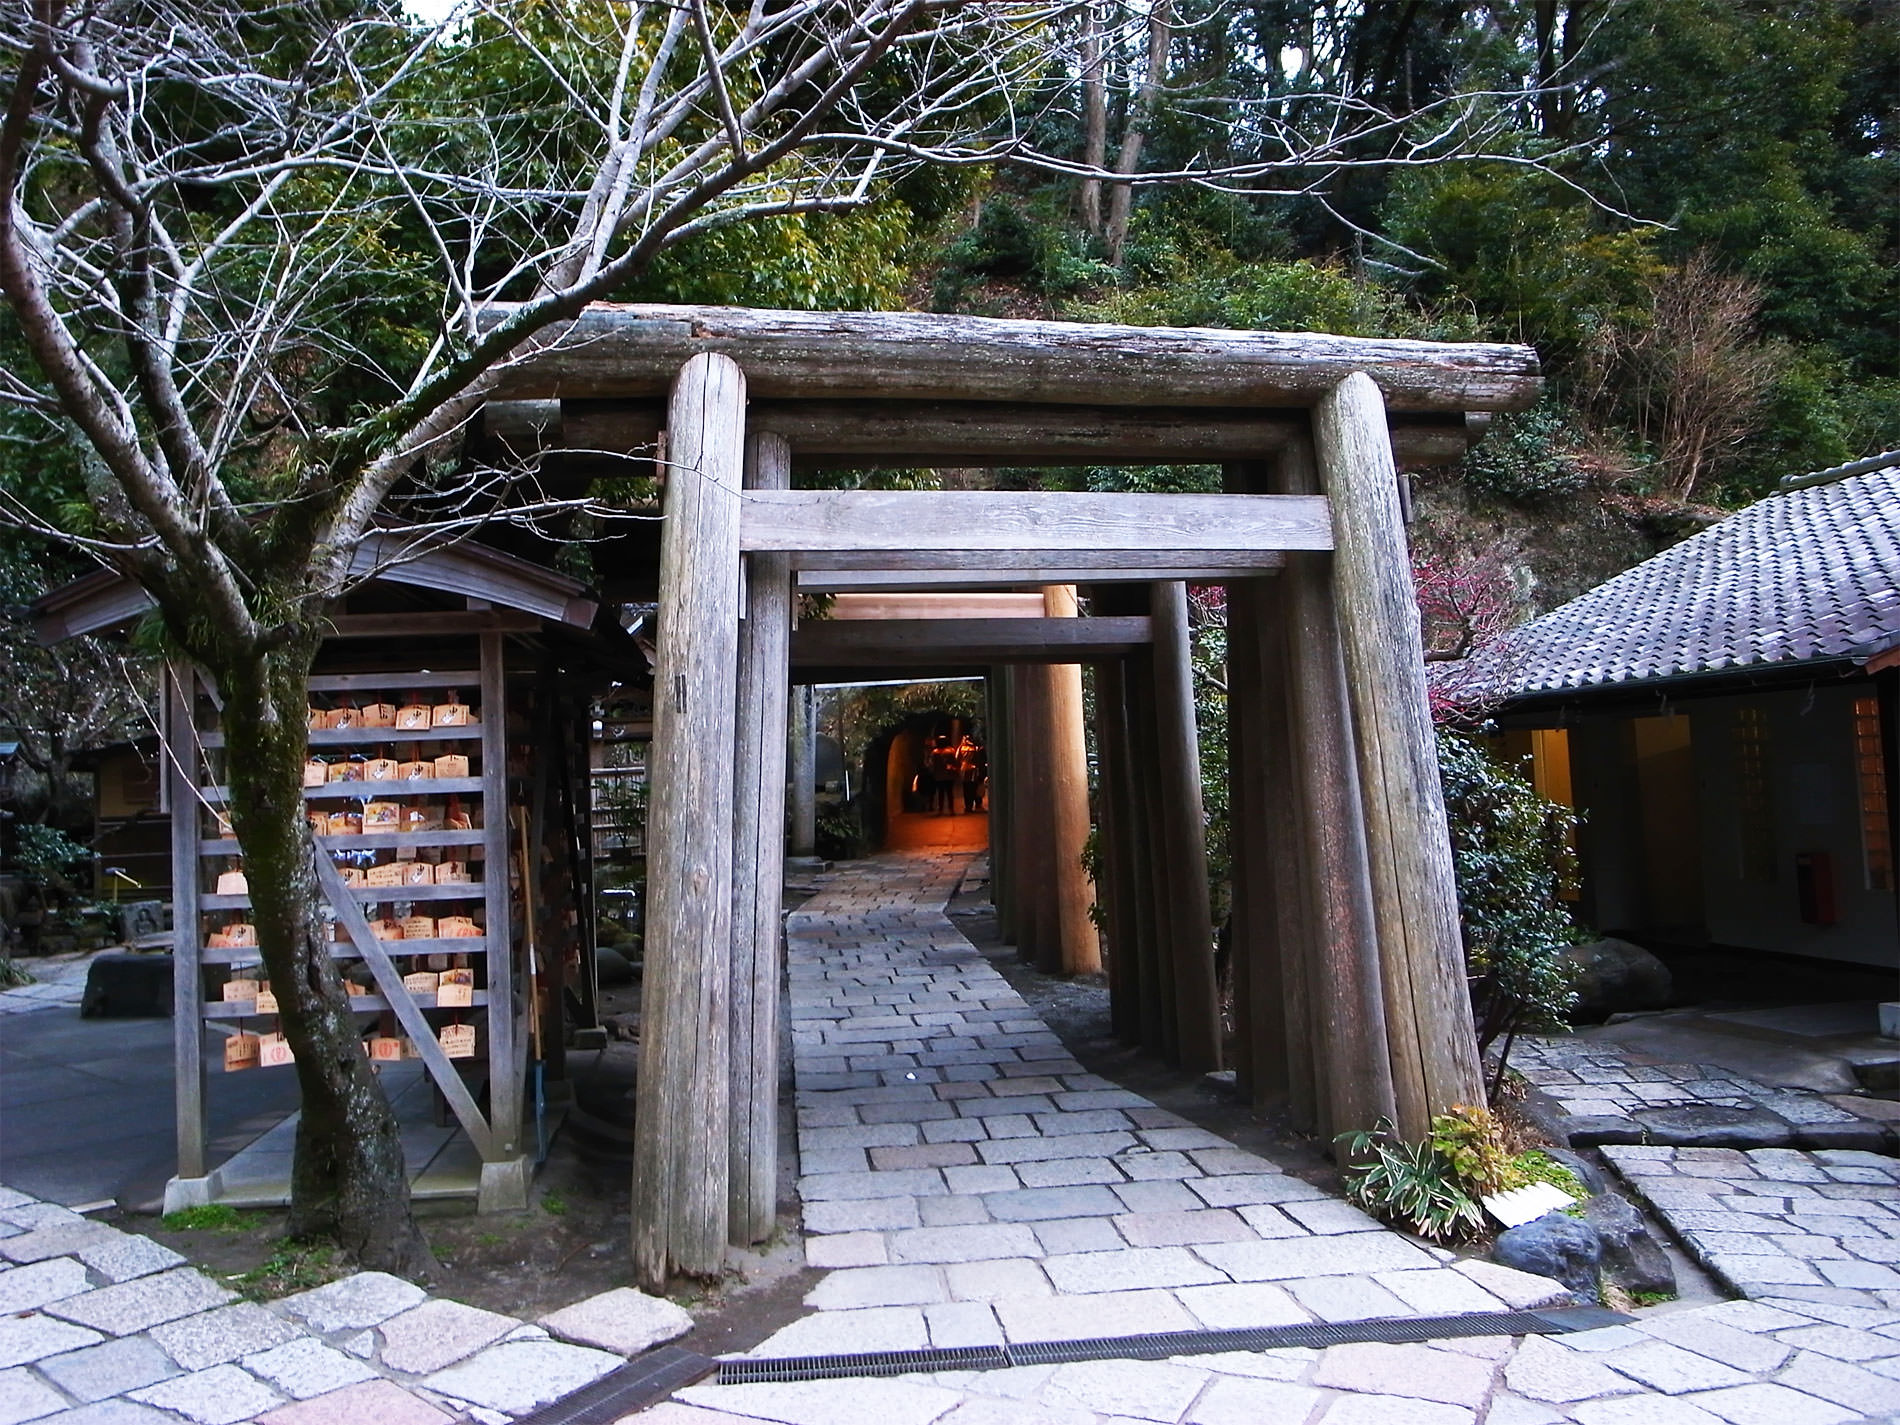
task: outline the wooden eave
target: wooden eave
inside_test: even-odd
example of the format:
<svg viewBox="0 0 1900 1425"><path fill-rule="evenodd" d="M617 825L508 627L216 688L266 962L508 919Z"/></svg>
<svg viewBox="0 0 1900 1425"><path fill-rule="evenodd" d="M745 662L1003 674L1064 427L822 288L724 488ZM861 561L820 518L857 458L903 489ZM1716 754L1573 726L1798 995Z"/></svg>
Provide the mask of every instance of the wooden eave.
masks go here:
<svg viewBox="0 0 1900 1425"><path fill-rule="evenodd" d="M357 546L350 565L352 578L387 581L480 601L564 627L585 629L593 626L600 606L577 581L511 556L467 542L439 544L418 550L400 529L370 532ZM123 625L153 606L151 598L141 586L114 571L101 570L47 594L33 605L31 616L36 637L45 645Z"/></svg>

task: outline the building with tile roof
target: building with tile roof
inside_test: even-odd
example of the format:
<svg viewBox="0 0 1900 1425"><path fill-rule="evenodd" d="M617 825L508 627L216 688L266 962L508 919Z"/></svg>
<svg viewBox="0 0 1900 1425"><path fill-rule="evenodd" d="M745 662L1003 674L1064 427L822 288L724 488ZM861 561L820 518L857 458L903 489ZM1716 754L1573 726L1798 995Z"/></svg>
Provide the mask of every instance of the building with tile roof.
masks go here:
<svg viewBox="0 0 1900 1425"><path fill-rule="evenodd" d="M1481 688L1495 705L1507 752L1527 758L1541 791L1582 811L1582 920L1653 946L1712 945L1880 966L1900 965L1895 886L1896 724L1900 717L1900 451L1850 465L1784 481L1783 489L1533 621L1449 676Z"/></svg>

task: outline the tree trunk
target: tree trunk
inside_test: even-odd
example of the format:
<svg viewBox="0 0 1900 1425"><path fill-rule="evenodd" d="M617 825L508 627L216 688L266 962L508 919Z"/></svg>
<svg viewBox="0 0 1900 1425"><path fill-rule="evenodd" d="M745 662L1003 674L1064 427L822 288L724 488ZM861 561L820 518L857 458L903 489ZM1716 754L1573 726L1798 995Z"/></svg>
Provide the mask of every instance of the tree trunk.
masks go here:
<svg viewBox="0 0 1900 1425"><path fill-rule="evenodd" d="M1083 38L1084 139L1082 160L1092 174L1099 174L1105 165L1107 113L1101 14L1096 4L1085 5L1082 20ZM1082 220L1087 230L1097 237L1103 236L1102 181L1096 175L1082 180L1079 197Z"/></svg>
<svg viewBox="0 0 1900 1425"><path fill-rule="evenodd" d="M1146 70L1142 84L1128 114L1114 172L1128 176L1137 172L1147 129L1166 81L1173 31L1173 0L1152 0ZM1106 233L1109 262L1120 265L1132 206L1133 186L1122 182L1112 191Z"/></svg>
<svg viewBox="0 0 1900 1425"><path fill-rule="evenodd" d="M231 816L244 853L259 951L279 1003L282 1031L294 1054L302 1103L293 1166L289 1236L333 1236L347 1254L367 1267L411 1275L427 1272L434 1262L412 1216L402 1147L395 1117L366 1055L325 930L302 789L306 742L307 677L319 640L308 634L289 647L223 659L211 669L223 694Z"/></svg>

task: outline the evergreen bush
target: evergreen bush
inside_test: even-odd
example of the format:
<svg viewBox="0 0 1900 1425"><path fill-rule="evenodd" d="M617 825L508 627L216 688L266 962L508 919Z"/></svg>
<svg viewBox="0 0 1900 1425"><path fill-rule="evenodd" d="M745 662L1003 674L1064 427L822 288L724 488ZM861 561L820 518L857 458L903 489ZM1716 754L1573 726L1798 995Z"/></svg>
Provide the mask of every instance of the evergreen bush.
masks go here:
<svg viewBox="0 0 1900 1425"><path fill-rule="evenodd" d="M1558 895L1575 868L1571 840L1577 820L1573 810L1541 798L1526 778L1494 759L1472 736L1442 728L1438 735L1438 758L1449 820L1467 964L1480 1053L1503 1041L1491 1090L1494 1100L1513 1041L1518 1033L1560 1028L1575 1002L1574 969L1563 952L1579 939L1579 929Z"/></svg>

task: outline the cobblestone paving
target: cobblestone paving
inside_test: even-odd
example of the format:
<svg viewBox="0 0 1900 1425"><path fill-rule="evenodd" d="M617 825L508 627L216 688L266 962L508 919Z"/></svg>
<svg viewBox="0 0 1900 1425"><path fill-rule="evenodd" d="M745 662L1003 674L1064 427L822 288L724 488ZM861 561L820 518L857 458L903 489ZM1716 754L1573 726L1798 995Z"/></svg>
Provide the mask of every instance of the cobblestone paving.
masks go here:
<svg viewBox="0 0 1900 1425"><path fill-rule="evenodd" d="M1830 1099L1808 1091L1766 1086L1714 1065L1646 1062L1643 1056L1616 1045L1591 1040L1523 1039L1515 1047L1510 1064L1558 1108L1558 1125L1574 1146L1641 1143L1734 1148L1781 1147L1893 1151L1900 1143L1893 1124L1843 1105L1844 1095Z"/></svg>
<svg viewBox="0 0 1900 1425"><path fill-rule="evenodd" d="M503 1425L620 1367L622 1356L554 1340L543 1327L436 1297L391 1275L364 1273L265 1305L245 1302L162 1245L0 1187L0 1425L233 1425L254 1420L267 1425L438 1425L467 1421Z"/></svg>
<svg viewBox="0 0 1900 1425"><path fill-rule="evenodd" d="M1612 1146L1603 1150L1618 1172L1704 1265L1730 1288L1752 1298L1803 1300L1889 1315L1900 1312L1900 1159L1854 1150L1801 1151Z"/></svg>
<svg viewBox="0 0 1900 1425"><path fill-rule="evenodd" d="M886 859L840 869L788 924L808 1261L829 1270L806 1299L813 1312L760 1345L754 1355L777 1356L1118 1335L1181 1329L1496 1310L1561 1296L1554 1283L1421 1247L1252 1155L1086 1072L941 913L964 863L962 858ZM1843 1325L1836 1301L1741 1302L1647 1315L1636 1324L1562 1337L1468 1339L1431 1345L1371 1345L800 1383L694 1387L634 1418L642 1425L857 1425L1116 1425L1133 1420L1228 1425L1834 1425L1900 1411L1900 1309L1872 1309Z"/></svg>

